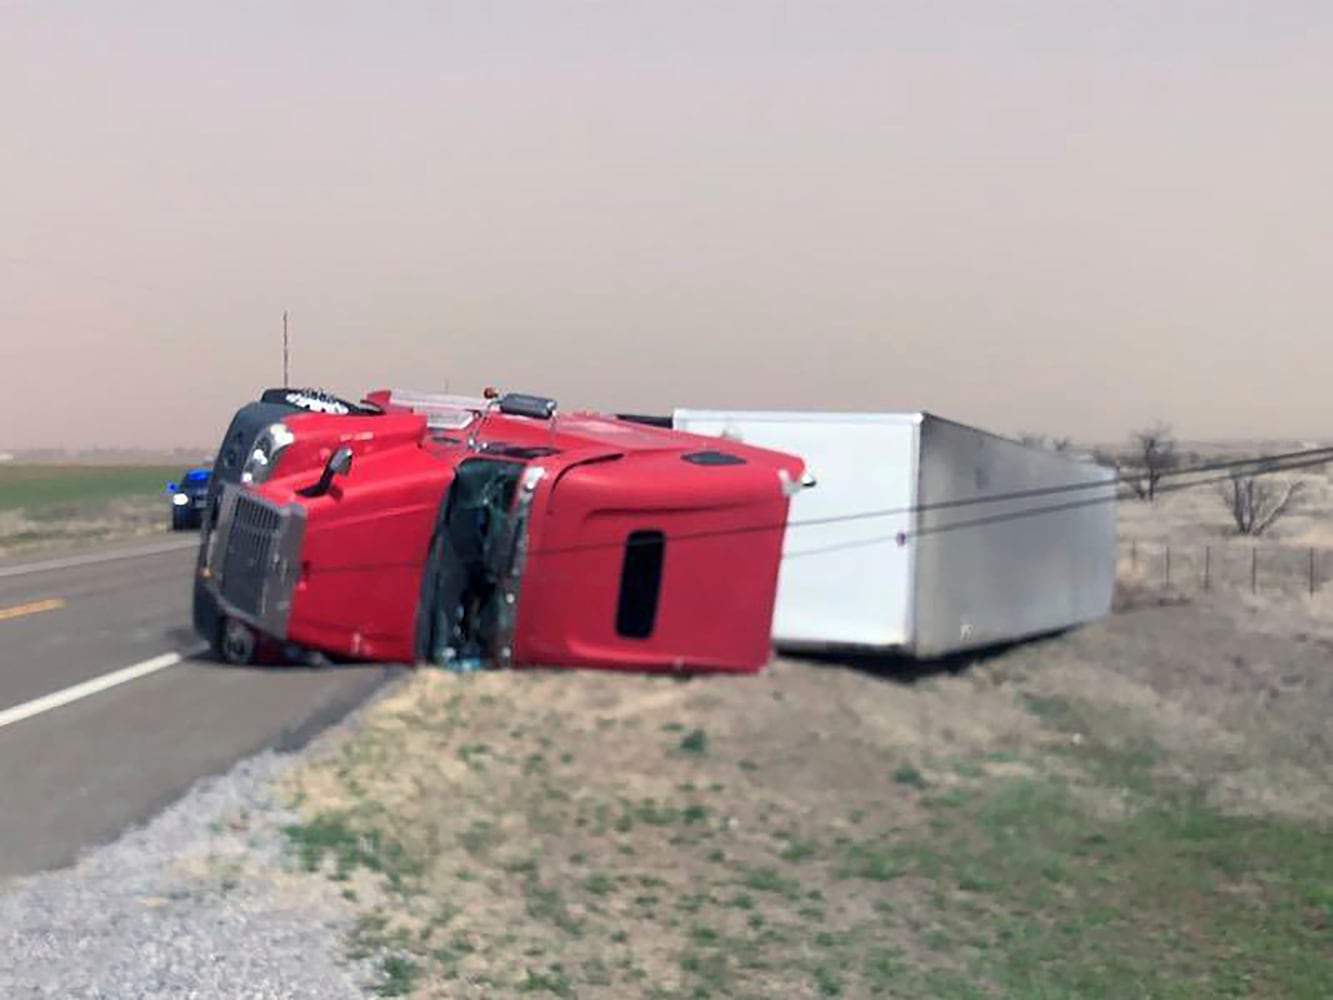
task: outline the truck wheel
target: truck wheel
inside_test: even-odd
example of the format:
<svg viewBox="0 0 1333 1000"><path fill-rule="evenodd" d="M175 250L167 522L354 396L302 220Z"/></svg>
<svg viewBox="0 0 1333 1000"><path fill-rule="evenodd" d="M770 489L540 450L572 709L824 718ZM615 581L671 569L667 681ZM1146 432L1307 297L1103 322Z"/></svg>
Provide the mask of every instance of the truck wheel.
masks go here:
<svg viewBox="0 0 1333 1000"><path fill-rule="evenodd" d="M248 665L254 662L258 644L256 635L253 630L243 623L231 618L226 618L220 626L217 652L224 662L234 665Z"/></svg>
<svg viewBox="0 0 1333 1000"><path fill-rule="evenodd" d="M179 531L184 529L184 521L179 507L173 507L172 512L171 527L173 531Z"/></svg>

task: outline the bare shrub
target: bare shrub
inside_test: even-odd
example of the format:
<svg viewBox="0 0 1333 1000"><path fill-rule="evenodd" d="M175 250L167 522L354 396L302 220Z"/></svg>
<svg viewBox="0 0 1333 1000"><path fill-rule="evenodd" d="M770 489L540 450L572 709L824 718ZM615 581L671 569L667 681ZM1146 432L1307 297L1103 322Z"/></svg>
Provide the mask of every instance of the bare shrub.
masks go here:
<svg viewBox="0 0 1333 1000"><path fill-rule="evenodd" d="M1150 427L1133 432L1131 443L1131 449L1118 466L1138 498L1153 502L1156 498L1160 482L1164 475L1179 465L1179 458L1176 451L1176 442L1169 425L1159 422Z"/></svg>
<svg viewBox="0 0 1333 1000"><path fill-rule="evenodd" d="M1220 495L1232 517L1239 535L1259 537L1286 512L1299 491L1300 483L1295 481L1276 482L1261 474L1237 473L1228 482L1220 486Z"/></svg>

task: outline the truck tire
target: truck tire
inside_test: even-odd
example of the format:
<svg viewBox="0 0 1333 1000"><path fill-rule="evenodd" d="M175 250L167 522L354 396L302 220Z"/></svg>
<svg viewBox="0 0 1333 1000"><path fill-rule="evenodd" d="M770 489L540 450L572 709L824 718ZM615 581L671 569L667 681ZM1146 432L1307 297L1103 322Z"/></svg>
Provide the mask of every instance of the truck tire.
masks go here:
<svg viewBox="0 0 1333 1000"><path fill-rule="evenodd" d="M224 617L219 623L214 649L219 659L228 664L240 666L250 665L255 662L258 645L258 635L248 626L234 618Z"/></svg>

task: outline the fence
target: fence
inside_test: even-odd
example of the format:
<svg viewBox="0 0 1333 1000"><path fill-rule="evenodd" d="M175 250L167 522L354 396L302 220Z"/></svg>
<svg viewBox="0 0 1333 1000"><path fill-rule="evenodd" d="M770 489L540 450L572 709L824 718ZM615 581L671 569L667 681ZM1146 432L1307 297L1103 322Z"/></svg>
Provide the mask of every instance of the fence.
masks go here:
<svg viewBox="0 0 1333 1000"><path fill-rule="evenodd" d="M1314 595L1333 581L1333 550L1310 547L1232 544L1183 544L1168 542L1129 541L1120 543L1120 557L1142 580L1181 590L1248 590L1253 593L1268 592Z"/></svg>
<svg viewBox="0 0 1333 1000"><path fill-rule="evenodd" d="M1276 592L1313 596L1333 582L1333 549L1299 548L1287 545L1203 544L1182 544L1171 541L1124 541L1120 546L1120 560L1147 583L1154 583L1182 591L1245 590L1253 593Z"/></svg>

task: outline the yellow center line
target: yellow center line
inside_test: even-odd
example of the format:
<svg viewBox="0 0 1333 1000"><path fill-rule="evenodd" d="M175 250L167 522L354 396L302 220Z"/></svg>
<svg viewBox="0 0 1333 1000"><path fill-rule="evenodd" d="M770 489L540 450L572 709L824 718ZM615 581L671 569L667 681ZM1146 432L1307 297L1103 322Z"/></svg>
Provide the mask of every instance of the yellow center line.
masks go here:
<svg viewBox="0 0 1333 1000"><path fill-rule="evenodd" d="M43 600L5 608L0 608L0 622L28 615L61 609L67 604L63 598L51 598Z"/></svg>

